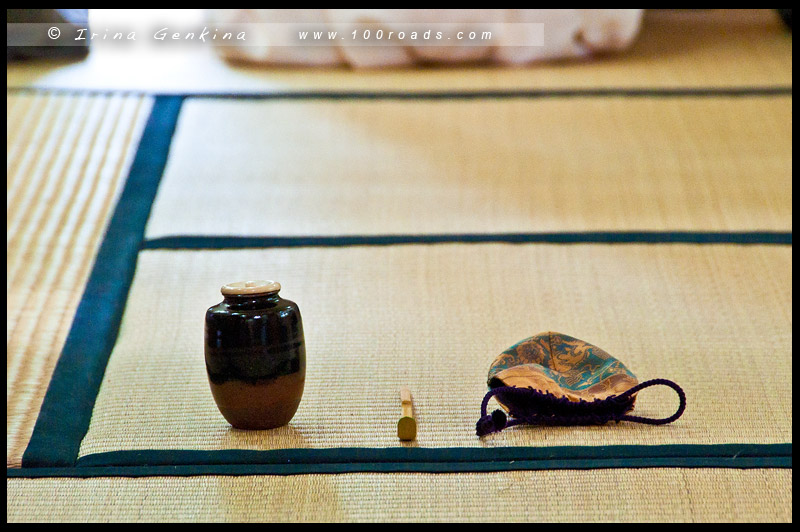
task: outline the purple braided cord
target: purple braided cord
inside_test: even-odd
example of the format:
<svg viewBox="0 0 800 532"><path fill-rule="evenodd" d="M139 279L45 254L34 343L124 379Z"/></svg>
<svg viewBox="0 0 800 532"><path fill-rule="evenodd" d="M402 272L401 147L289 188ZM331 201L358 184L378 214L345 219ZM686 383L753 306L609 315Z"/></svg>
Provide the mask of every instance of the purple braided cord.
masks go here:
<svg viewBox="0 0 800 532"><path fill-rule="evenodd" d="M671 423L683 414L686 404L685 393L677 384L666 379L653 379L633 387L619 395L609 397L604 400L597 399L591 402L581 400L575 403L564 397L557 397L552 394L528 388L520 388L512 386L504 386L491 389L485 396L481 405L481 418L476 425L476 432L478 436L500 431L507 427L523 424L544 425L586 425L603 424L609 421L628 421L656 425ZM632 395L645 388L657 385L665 385L675 390L679 397L680 403L678 410L671 416L663 419L654 419L626 414L634 407ZM500 394L518 398L539 400L545 408L545 413L521 413L510 407L510 413L514 418L509 420L501 409L495 410L491 415L487 415L488 401L494 396Z"/></svg>

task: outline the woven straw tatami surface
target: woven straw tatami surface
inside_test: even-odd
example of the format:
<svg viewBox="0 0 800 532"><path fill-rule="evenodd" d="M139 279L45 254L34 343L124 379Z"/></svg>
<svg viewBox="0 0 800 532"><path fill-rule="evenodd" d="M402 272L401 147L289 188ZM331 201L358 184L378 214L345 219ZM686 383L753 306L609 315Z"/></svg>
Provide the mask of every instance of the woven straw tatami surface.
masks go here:
<svg viewBox="0 0 800 532"><path fill-rule="evenodd" d="M32 430L54 366L69 329L108 218L115 204L151 105L151 98L125 95L102 96L25 93L8 95L7 104L7 465L18 466Z"/></svg>
<svg viewBox="0 0 800 532"><path fill-rule="evenodd" d="M398 389L406 384L414 395L418 418L417 446L446 446L775 443L791 441L792 390L791 367L791 248L782 246L441 244L427 245L222 251L142 251L117 344L111 357L81 454L128 449L251 449L397 446L396 425L400 412ZM518 341L545 330L563 332L599 345L627 365L640 379L669 378L681 384L688 396L688 410L678 422L662 427L625 423L603 427L514 429L479 440L474 433L490 363L497 354ZM219 285L248 278L274 278L283 284L281 295L298 303L303 314L308 358L306 389L300 408L290 425L270 431L233 431L216 409L208 385L203 358L203 318L205 309L221 300ZM635 412L648 417L666 417L674 412L678 402L672 390L655 388L641 392Z"/></svg>
<svg viewBox="0 0 800 532"><path fill-rule="evenodd" d="M177 234L280 235L403 234L623 230L789 230L792 224L791 177L792 99L788 96L767 98L588 98L584 99L429 101L189 101L182 112L171 155L147 231L148 238ZM209 143L218 149L198 151L197 146Z"/></svg>
<svg viewBox="0 0 800 532"><path fill-rule="evenodd" d="M792 470L681 469L614 469L586 471L545 471L439 475L407 473L241 477L140 478L52 479L8 480L7 521L273 521L301 522L310 521L673 521L688 522L728 521L792 521Z"/></svg>

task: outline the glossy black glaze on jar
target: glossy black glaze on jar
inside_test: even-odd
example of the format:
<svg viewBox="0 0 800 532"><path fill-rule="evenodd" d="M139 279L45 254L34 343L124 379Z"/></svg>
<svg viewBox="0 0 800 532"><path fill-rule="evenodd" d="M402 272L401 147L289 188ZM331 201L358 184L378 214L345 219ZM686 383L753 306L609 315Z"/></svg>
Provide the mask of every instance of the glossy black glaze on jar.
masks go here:
<svg viewBox="0 0 800 532"><path fill-rule="evenodd" d="M245 429L267 429L287 424L298 408L303 391L306 365L303 329L299 308L294 302L281 298L276 292L267 294L225 295L222 302L208 309L205 321L205 361L211 389L220 411L233 427Z"/></svg>

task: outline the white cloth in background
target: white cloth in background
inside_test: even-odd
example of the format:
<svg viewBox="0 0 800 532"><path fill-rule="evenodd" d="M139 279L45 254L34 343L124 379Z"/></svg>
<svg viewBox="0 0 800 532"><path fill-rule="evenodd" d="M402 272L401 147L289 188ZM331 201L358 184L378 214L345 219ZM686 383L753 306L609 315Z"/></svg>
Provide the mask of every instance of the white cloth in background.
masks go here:
<svg viewBox="0 0 800 532"><path fill-rule="evenodd" d="M623 50L633 42L640 28L643 10L533 9L458 10L385 9L317 10L273 9L253 10L209 10L206 15L210 24L255 23L313 23L346 36L363 27L363 23L372 23L371 28L397 32L400 24L419 24L437 31L437 24L461 24L498 22L515 23L544 23L544 46L507 46L500 39L486 45L464 44L448 46L431 46L408 44L392 46L368 46L346 39L331 45L299 46L296 40L266 46L221 45L218 50L225 58L266 64L331 65L347 64L358 67L408 66L423 62L443 64L483 60L504 64L526 64L531 62L590 56L594 53ZM294 39L288 33L284 39Z"/></svg>

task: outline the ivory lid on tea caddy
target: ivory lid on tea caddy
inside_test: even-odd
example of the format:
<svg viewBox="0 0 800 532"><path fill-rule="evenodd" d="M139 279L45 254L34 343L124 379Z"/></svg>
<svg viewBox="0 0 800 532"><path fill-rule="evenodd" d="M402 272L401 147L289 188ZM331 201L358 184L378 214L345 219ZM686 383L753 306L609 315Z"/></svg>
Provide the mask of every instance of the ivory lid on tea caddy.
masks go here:
<svg viewBox="0 0 800 532"><path fill-rule="evenodd" d="M226 284L221 287L221 292L223 296L232 295L265 295L280 292L281 286L278 282L269 280L252 280L250 281L243 281L230 283Z"/></svg>

